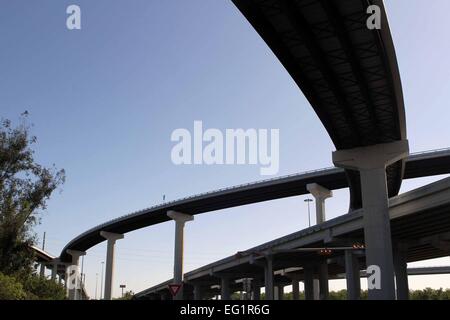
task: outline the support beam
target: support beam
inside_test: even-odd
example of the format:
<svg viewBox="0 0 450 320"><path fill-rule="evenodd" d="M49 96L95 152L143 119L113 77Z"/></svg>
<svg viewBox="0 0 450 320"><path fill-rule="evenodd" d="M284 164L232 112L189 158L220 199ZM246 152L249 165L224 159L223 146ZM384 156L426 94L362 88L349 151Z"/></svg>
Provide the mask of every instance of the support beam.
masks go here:
<svg viewBox="0 0 450 320"><path fill-rule="evenodd" d="M406 140L346 150L340 150L333 153L333 161L336 166L354 170L359 170L361 182L364 230L366 250L366 259L368 267L373 266L380 270L380 274L375 276L375 284L369 283L369 299L378 299L391 300L395 299L394 273L390 223L388 197L386 174L386 167L407 156L409 152L408 143L407 139ZM377 277L380 280L378 284Z"/></svg>
<svg viewBox="0 0 450 320"><path fill-rule="evenodd" d="M274 298L274 292L273 271L273 257L272 255L268 255L267 257L266 255L265 274L265 300L273 300Z"/></svg>
<svg viewBox="0 0 450 320"><path fill-rule="evenodd" d="M347 300L359 300L361 292L360 281L360 272L358 259L352 251L353 250L345 250L345 266L346 272L347 294Z"/></svg>
<svg viewBox="0 0 450 320"><path fill-rule="evenodd" d="M226 277L221 277L221 300L229 300L231 299L230 290L230 281L229 277L224 276Z"/></svg>
<svg viewBox="0 0 450 320"><path fill-rule="evenodd" d="M184 241L184 227L186 222L194 220L194 216L174 211L168 211L167 215L175 221L175 237L174 260L174 284L183 285L183 263ZM174 298L174 300L183 300L183 291L181 288L178 293Z"/></svg>
<svg viewBox="0 0 450 320"><path fill-rule="evenodd" d="M314 270L313 266L307 265L309 266L304 266L304 282L305 300L314 300Z"/></svg>
<svg viewBox="0 0 450 320"><path fill-rule="evenodd" d="M332 191L316 183L311 183L306 186L307 189L315 199L316 213L316 224L320 224L325 222L326 218L325 209L325 200L333 195ZM326 260L320 264L318 268L319 274L319 279L314 279L313 284L314 300L324 300L328 299L329 292L328 275L328 266Z"/></svg>
<svg viewBox="0 0 450 320"><path fill-rule="evenodd" d="M292 279L292 290L293 300L299 300L300 296L299 295L299 280L297 279Z"/></svg>
<svg viewBox="0 0 450 320"><path fill-rule="evenodd" d="M319 279L315 278L313 278L313 300L320 300L320 283Z"/></svg>
<svg viewBox="0 0 450 320"><path fill-rule="evenodd" d="M203 293L202 286L199 284L194 284L194 300L203 300Z"/></svg>
<svg viewBox="0 0 450 320"><path fill-rule="evenodd" d="M51 280L56 281L56 279L59 263L59 259L57 259L55 258L52 262L51 279Z"/></svg>
<svg viewBox="0 0 450 320"><path fill-rule="evenodd" d="M325 200L328 198L332 197L333 193L329 190L316 183L311 183L313 184L307 184L306 188L311 194L315 198L316 212L316 224L320 224L322 223L326 220L325 209Z"/></svg>
<svg viewBox="0 0 450 320"><path fill-rule="evenodd" d="M72 262L69 266L69 269L66 265L66 276L65 274L67 292L69 299L76 300L80 300L79 293L80 287L79 270L78 272L79 264L79 257L86 255L86 252L68 249L66 253L72 256ZM71 283L68 282L73 278L75 280Z"/></svg>
<svg viewBox="0 0 450 320"><path fill-rule="evenodd" d="M284 285L280 284L275 288L277 288L276 293L277 291L277 299L275 300L283 300L284 298Z"/></svg>
<svg viewBox="0 0 450 320"><path fill-rule="evenodd" d="M394 251L394 264L396 284L396 296L397 300L409 300L409 289L408 276L406 256L403 250L398 249Z"/></svg>
<svg viewBox="0 0 450 320"><path fill-rule="evenodd" d="M261 281L258 279L254 278L252 282L252 300L260 300L261 296Z"/></svg>
<svg viewBox="0 0 450 320"><path fill-rule="evenodd" d="M104 231L101 231L100 234L103 238L107 239L107 245L106 268L105 276L104 299L107 300L111 300L112 298L113 289L114 267L114 262L115 244L117 240L125 238L123 234L117 234Z"/></svg>
<svg viewBox="0 0 450 320"><path fill-rule="evenodd" d="M46 269L45 265L45 262L41 262L40 265L40 277L45 277L45 267Z"/></svg>
<svg viewBox="0 0 450 320"><path fill-rule="evenodd" d="M327 300L329 296L329 285L328 264L326 260L319 265L319 299L322 300Z"/></svg>

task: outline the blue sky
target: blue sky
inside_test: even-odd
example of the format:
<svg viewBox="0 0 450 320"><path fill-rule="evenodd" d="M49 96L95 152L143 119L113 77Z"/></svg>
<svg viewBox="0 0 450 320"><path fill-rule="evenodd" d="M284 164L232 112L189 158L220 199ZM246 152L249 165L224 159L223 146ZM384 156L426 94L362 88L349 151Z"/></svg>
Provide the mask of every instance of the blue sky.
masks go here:
<svg viewBox="0 0 450 320"><path fill-rule="evenodd" d="M260 180L259 166L174 166L170 158L172 131L178 128L192 129L194 120L202 120L205 128L280 128L280 175L331 166L331 153L334 148L324 129L301 92L269 49L230 1L82 0L51 0L29 1L17 0L0 2L0 116L14 120L25 110L29 111L34 133L38 138L36 160L45 165L55 164L67 171L67 181L62 191L54 194L36 231L40 237L46 230L48 251L57 255L65 244L80 233L107 220L162 202L163 193L170 200L231 185ZM404 92L411 151L418 151L448 147L450 134L448 101L450 97L450 45L445 36L450 30L447 21L449 0L387 0L386 4L398 57ZM303 196L199 215L186 228L185 267L186 271L247 248L306 227L308 222ZM118 283L125 283L129 289L137 291L171 278L173 258L173 223L166 223L129 233L117 243L115 294L119 294ZM105 258L105 247L103 243L91 249L85 259L88 291L94 296L96 273L101 274L101 263ZM347 212L348 190L339 190L327 204L327 217L334 217ZM82 30L69 31L66 27L66 7L71 4L80 5L82 12ZM438 287L449 283L450 276L437 277L413 277L410 284L413 288L428 285ZM403 190L408 190L436 178L405 182ZM450 264L450 259L446 258L429 264ZM339 288L343 285L336 282L331 288Z"/></svg>

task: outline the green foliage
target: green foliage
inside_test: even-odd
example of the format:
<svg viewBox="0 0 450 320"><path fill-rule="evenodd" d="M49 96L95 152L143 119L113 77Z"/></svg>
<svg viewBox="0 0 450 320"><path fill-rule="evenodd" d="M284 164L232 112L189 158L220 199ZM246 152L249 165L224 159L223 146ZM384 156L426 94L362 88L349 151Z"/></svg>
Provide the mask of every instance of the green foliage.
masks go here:
<svg viewBox="0 0 450 320"><path fill-rule="evenodd" d="M50 169L35 163L33 147L37 139L29 134L29 128L26 124L26 113L24 113L21 126L13 127L9 120L1 120L0 125L0 299L65 299L65 289L53 281L38 276L32 272L33 252L30 247L36 241L32 229L39 221L39 212L46 208L46 203L53 191L64 182L65 178L64 170L57 171L54 166Z"/></svg>
<svg viewBox="0 0 450 320"><path fill-rule="evenodd" d="M39 276L35 274L20 276L10 276L0 273L0 300L61 300L65 299L65 292L64 287L51 280Z"/></svg>
<svg viewBox="0 0 450 320"><path fill-rule="evenodd" d="M429 288L425 288L427 289L421 290L410 291L410 299L413 300L450 300L450 289L443 290L442 288L438 289L439 290Z"/></svg>
<svg viewBox="0 0 450 320"><path fill-rule="evenodd" d="M27 295L26 298L28 300L61 300L65 299L65 290L63 286L58 284L54 281L46 278L45 277L41 277L35 274L31 274L21 279L24 289Z"/></svg>
<svg viewBox="0 0 450 320"><path fill-rule="evenodd" d="M21 283L18 282L15 277L5 275L2 273L0 273L0 300L22 300L26 298L26 294Z"/></svg>
<svg viewBox="0 0 450 320"><path fill-rule="evenodd" d="M437 289L427 288L423 290L410 290L410 300L450 300L450 289ZM347 300L347 292L345 289L338 291L331 291L329 294L329 300ZM368 296L368 290L361 290L361 300L367 300ZM292 292L284 293L283 300L293 300ZM239 300L240 296L238 292L234 292L232 296L232 300ZM304 300L305 296L302 290L299 295L300 300ZM261 300L264 300L265 296L263 292L261 295Z"/></svg>
<svg viewBox="0 0 450 320"><path fill-rule="evenodd" d="M25 125L25 118L23 124L14 128L9 120L3 120L0 124L0 272L10 275L17 273L31 273L32 252L27 248L34 243L34 234L32 234L32 227L39 222L38 215L39 210L45 209L47 200L55 189L64 182L65 176L64 170L58 171L54 168L46 168L34 162L34 152L31 147L36 143L36 138L29 135L29 127Z"/></svg>

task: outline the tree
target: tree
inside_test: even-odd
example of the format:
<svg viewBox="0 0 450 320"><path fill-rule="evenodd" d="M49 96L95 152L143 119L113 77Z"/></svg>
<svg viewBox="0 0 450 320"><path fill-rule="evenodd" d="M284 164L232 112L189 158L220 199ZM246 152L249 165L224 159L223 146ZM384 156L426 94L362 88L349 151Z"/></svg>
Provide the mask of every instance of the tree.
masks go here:
<svg viewBox="0 0 450 320"><path fill-rule="evenodd" d="M1 120L0 127L0 272L10 275L23 272L26 274L31 272L32 253L28 248L35 242L35 237L32 231L32 227L39 222L39 211L46 208L46 203L53 191L65 181L65 170L57 170L54 165L51 169L35 163L32 146L37 142L36 137L30 135L26 121L27 113L24 112L22 124L16 127L12 127L10 120Z"/></svg>

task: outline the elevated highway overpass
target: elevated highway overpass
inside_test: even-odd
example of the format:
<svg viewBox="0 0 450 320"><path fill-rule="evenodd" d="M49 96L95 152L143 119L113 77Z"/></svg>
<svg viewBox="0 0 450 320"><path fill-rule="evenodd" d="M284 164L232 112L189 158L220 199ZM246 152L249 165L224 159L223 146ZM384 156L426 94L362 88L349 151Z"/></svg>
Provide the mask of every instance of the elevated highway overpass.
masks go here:
<svg viewBox="0 0 450 320"><path fill-rule="evenodd" d="M333 164L344 169L331 168L217 191L160 205L113 220L91 229L72 240L61 252L60 261L76 264L80 255L93 246L108 238L107 284L111 283L111 276L115 241L130 231L167 221L172 217L176 222L176 256L174 281L180 283L183 276L182 267L182 232L184 223L197 214L248 204L308 193L308 184L314 183L331 190L348 187L350 194L349 214L342 219L350 219L359 213L366 246L365 255L370 266L379 266L383 290L371 289L368 295L374 299L395 299L393 260L388 199L398 195L403 178L413 178L448 173L448 151L442 151L436 158L431 154L419 155L408 158L409 148L407 138L403 97L399 71L383 0L232 0L235 5L270 48L308 100L328 133L336 148L333 154ZM375 4L380 10L381 28L367 28L368 8ZM325 286L328 275L327 265L323 260L320 273ZM355 236L362 237L361 227L355 231Z"/></svg>
<svg viewBox="0 0 450 320"><path fill-rule="evenodd" d="M219 295L223 277L227 279L230 291L242 291L242 284L236 281L249 278L260 287L267 286L268 280L264 270L265 263L260 263L268 258L272 259L273 277L273 285L279 287L289 285L293 282L307 281L306 269L311 265L320 266L320 262L326 260L328 265L329 279L342 279L346 273L345 253L351 250L357 257L359 269L366 270L364 249L354 244L364 244L363 223L363 211L359 210L333 219L323 223L249 249L186 273L184 279L187 285L185 289L187 296L194 297L194 291L201 292L197 299ZM402 251L405 262L413 262L447 256L450 254L450 177L390 199L390 215L394 248ZM136 298L141 299L169 298L167 287L170 280L136 294ZM436 267L432 268L408 268L408 275L441 274L449 273L449 267ZM316 267L312 275L317 278L319 273ZM324 256L322 248L326 248L330 251ZM360 276L367 276L363 270Z"/></svg>

